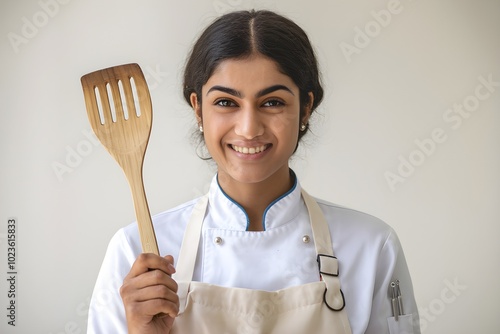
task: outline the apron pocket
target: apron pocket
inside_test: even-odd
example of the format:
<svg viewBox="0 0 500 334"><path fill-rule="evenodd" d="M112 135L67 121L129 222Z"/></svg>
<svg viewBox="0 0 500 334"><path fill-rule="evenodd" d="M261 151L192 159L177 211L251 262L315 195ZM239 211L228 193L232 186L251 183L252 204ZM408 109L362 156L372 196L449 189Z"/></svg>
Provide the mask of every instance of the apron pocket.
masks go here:
<svg viewBox="0 0 500 334"><path fill-rule="evenodd" d="M413 334L413 316L410 314L406 315L402 315L398 316L398 320L396 321L394 317L391 317L387 318L388 323L389 331L390 334Z"/></svg>

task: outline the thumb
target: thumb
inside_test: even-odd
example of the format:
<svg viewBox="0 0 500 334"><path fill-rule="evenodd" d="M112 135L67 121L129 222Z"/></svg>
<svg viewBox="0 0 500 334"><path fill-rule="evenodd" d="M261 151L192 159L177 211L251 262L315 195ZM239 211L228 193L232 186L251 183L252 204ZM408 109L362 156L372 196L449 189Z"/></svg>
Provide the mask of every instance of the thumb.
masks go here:
<svg viewBox="0 0 500 334"><path fill-rule="evenodd" d="M165 259L172 264L174 264L174 259L172 255L167 255L163 257L165 258Z"/></svg>
<svg viewBox="0 0 500 334"><path fill-rule="evenodd" d="M174 260L173 256L169 255L164 256L164 257L169 263L168 268L169 266L169 274L171 275L176 272L174 265Z"/></svg>

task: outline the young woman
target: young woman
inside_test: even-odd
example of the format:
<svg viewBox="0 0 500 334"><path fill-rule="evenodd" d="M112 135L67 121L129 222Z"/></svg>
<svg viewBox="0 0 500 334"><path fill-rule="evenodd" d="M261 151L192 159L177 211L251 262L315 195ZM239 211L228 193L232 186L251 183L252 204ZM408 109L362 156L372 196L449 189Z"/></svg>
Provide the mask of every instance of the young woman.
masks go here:
<svg viewBox="0 0 500 334"><path fill-rule="evenodd" d="M184 97L194 111L200 134L210 155L217 164L217 170L207 195L155 216L153 220L161 256L142 254L137 227L133 224L118 231L110 243L97 282L90 307L88 333L333 333L419 333L417 309L413 295L412 284L401 246L395 233L389 226L372 216L312 198L302 189L296 176L289 166L289 160L308 128L309 119L323 97L315 55L305 32L289 19L268 11L242 11L224 15L211 24L196 42L186 66L184 78Z"/></svg>

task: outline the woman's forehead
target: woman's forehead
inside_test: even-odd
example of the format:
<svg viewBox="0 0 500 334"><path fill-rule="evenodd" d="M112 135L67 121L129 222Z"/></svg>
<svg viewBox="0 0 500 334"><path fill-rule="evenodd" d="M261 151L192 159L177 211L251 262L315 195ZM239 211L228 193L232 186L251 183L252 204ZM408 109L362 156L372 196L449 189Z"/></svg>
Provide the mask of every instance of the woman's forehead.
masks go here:
<svg viewBox="0 0 500 334"><path fill-rule="evenodd" d="M256 89L262 89L260 87L278 84L282 84L290 87L290 89L298 90L292 79L281 71L277 63L273 60L267 57L259 55L242 58L233 58L227 59L218 64L218 65L204 86L207 89L214 84L225 85L233 88L256 87Z"/></svg>

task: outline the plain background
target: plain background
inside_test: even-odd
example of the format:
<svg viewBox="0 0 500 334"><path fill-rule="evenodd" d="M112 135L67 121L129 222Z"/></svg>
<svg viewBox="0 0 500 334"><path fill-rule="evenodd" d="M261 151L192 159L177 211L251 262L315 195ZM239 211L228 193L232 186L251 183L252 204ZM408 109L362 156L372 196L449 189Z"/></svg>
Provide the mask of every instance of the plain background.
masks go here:
<svg viewBox="0 0 500 334"><path fill-rule="evenodd" d="M213 166L198 159L190 137L196 126L192 112L181 98L181 77L186 55L201 30L219 14L233 9L268 8L289 16L307 31L319 56L326 96L311 124L312 130L291 163L305 188L315 196L375 215L394 227L402 241L412 276L424 333L498 333L500 329L499 304L500 218L500 113L500 1L471 1L379 0L371 1L289 0L265 1L222 0L218 1L126 0L101 1L3 0L0 5L1 57L0 78L0 267L6 277L6 229L8 217L18 218L18 274L17 327L7 326L7 281L0 279L0 333L85 333L88 302L108 241L117 230L135 220L128 184L117 164L90 134L79 77L94 70L130 62L140 63L151 89L154 112L154 123L144 168L146 189L152 213L158 213L204 193L215 171ZM498 83L489 89L479 88L481 99L474 98L481 78ZM386 178L387 173L404 174L392 188ZM465 103L469 108L460 116L452 108ZM437 131L441 142L428 143L433 133ZM401 167L402 159L412 161L413 167ZM427 143L425 154L416 142Z"/></svg>

